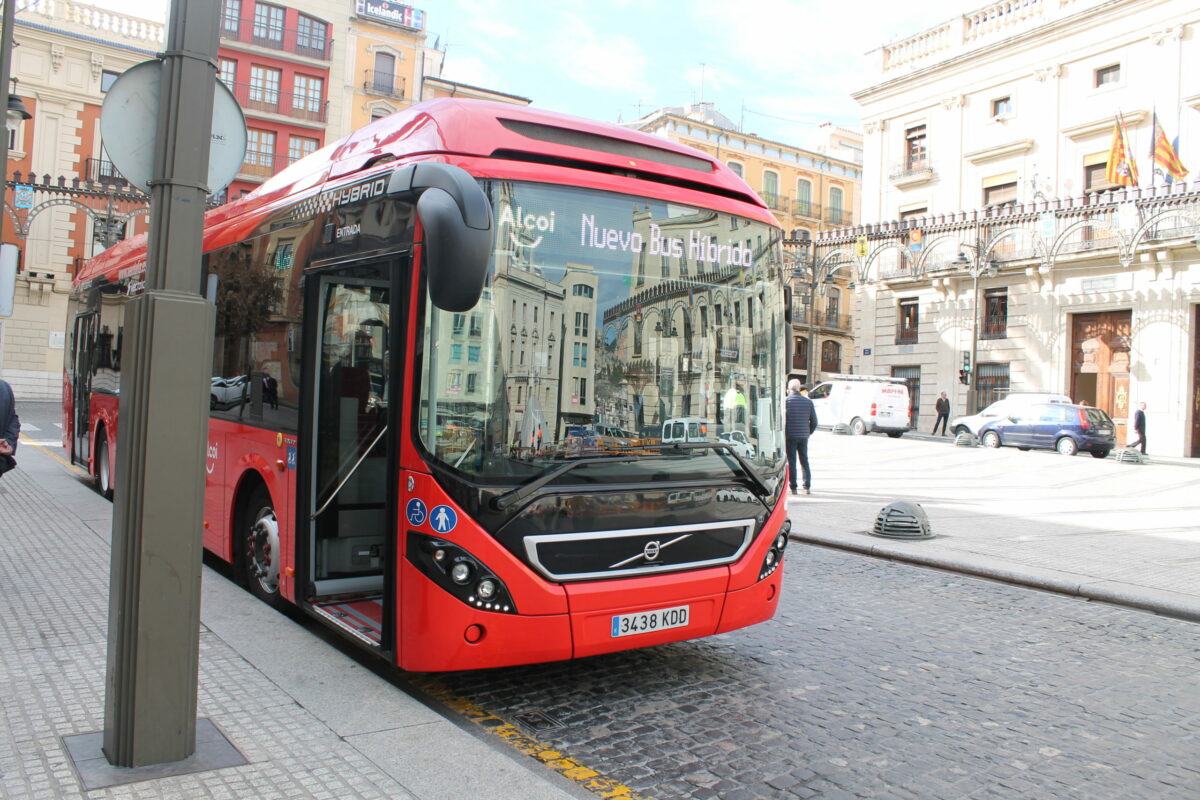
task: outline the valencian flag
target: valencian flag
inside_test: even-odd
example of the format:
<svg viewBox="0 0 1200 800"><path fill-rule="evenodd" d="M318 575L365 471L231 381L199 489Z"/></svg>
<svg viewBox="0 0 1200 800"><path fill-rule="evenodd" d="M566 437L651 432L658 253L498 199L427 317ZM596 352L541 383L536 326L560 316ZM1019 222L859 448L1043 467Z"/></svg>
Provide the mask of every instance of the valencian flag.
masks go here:
<svg viewBox="0 0 1200 800"><path fill-rule="evenodd" d="M1168 181L1182 179L1189 173L1180 161L1177 152L1168 139L1163 128L1158 120L1155 112L1153 116L1153 121L1151 153L1152 164L1162 168L1166 175Z"/></svg>
<svg viewBox="0 0 1200 800"><path fill-rule="evenodd" d="M1138 176L1136 164L1133 158L1126 129L1122 118L1119 114L1115 121L1106 170L1106 180L1113 184L1123 186L1136 186L1138 182Z"/></svg>

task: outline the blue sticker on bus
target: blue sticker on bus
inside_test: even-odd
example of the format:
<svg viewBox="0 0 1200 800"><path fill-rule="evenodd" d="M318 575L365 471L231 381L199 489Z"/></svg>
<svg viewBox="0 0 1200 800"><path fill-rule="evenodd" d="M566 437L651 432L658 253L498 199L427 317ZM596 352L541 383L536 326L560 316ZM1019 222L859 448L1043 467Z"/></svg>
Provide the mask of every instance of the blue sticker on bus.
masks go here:
<svg viewBox="0 0 1200 800"><path fill-rule="evenodd" d="M423 501L418 498L414 498L409 501L406 510L406 516L410 525L414 526L419 526L423 524L427 517L427 510Z"/></svg>
<svg viewBox="0 0 1200 800"><path fill-rule="evenodd" d="M434 530L439 533L448 533L456 527L457 523L457 516L453 509L445 505L439 505L432 510L430 514L430 523Z"/></svg>
<svg viewBox="0 0 1200 800"><path fill-rule="evenodd" d="M286 458L287 468L294 471L297 467L297 447L293 446L288 446L286 452Z"/></svg>

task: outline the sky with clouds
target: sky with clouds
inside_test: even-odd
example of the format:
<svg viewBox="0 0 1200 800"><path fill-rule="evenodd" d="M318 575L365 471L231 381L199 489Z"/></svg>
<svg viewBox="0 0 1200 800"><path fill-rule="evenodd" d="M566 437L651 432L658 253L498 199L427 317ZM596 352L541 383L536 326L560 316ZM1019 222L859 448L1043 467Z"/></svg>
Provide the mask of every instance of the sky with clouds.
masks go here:
<svg viewBox="0 0 1200 800"><path fill-rule="evenodd" d="M609 0L603 4L584 0L509 0L503 4L481 0L416 0L411 4L425 11L430 42L437 40L446 53L443 77L528 98L538 107L605 121L632 120L659 107L707 100L744 130L787 143L807 144L822 121L856 128L860 110L850 94L873 83L870 52L886 42L908 36L986 3L939 0L900 5L891 0L849 0L843 5L813 0ZM167 0L90 0L97 5L148 18L165 18ZM293 0L289 4L303 9L304 0Z"/></svg>

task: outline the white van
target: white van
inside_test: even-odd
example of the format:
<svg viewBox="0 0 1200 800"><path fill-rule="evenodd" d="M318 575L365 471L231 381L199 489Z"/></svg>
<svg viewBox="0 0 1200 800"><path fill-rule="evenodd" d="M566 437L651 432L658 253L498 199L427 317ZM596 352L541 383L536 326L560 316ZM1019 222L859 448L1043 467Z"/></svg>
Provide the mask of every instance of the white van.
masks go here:
<svg viewBox="0 0 1200 800"><path fill-rule="evenodd" d="M815 407L818 426L829 427L844 423L856 436L871 432L883 432L896 439L911 428L910 414L911 408L908 386L904 379L878 376L834 375L813 387L808 394Z"/></svg>
<svg viewBox="0 0 1200 800"><path fill-rule="evenodd" d="M711 441L708 436L710 427L708 422L698 417L693 416L667 419L663 423L661 440L663 444L682 442L700 442Z"/></svg>

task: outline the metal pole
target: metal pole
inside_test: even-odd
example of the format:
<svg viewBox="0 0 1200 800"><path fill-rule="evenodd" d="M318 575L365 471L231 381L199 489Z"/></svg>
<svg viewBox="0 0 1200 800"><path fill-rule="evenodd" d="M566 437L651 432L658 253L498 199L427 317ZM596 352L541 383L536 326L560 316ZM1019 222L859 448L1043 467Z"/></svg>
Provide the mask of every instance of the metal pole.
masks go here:
<svg viewBox="0 0 1200 800"><path fill-rule="evenodd" d="M172 0L166 51L162 58L146 291L127 303L113 524L103 753L113 766L134 767L182 760L195 752L201 551L207 406L215 310L201 295L201 247L215 82L219 11L217 0Z"/></svg>
<svg viewBox="0 0 1200 800"><path fill-rule="evenodd" d="M4 109L6 114L11 74L11 59L15 22L15 0L4 0L3 5L2 26L0 26L0 74L0 97L4 102ZM6 200L7 195L9 139L9 134L5 125L0 146L0 200Z"/></svg>
<svg viewBox="0 0 1200 800"><path fill-rule="evenodd" d="M972 323L970 369L968 373L968 413L973 414L978 412L977 371L977 353L979 308L978 295L979 276L982 268L981 258L977 250L972 269L973 283Z"/></svg>
<svg viewBox="0 0 1200 800"><path fill-rule="evenodd" d="M810 279L809 284L810 288L808 313L809 333L808 339L807 378L807 383L810 388L816 384L815 356L817 351L815 344L815 329L814 325L816 293L817 285L815 255L813 261L810 265Z"/></svg>

